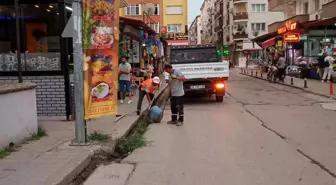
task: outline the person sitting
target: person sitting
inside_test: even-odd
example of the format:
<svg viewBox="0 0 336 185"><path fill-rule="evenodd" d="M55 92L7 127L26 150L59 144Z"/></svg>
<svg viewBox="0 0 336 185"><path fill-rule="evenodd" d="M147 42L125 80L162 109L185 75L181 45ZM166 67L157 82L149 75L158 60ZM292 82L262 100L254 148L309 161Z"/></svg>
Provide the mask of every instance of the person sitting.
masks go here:
<svg viewBox="0 0 336 185"><path fill-rule="evenodd" d="M159 88L160 82L160 78L156 76L156 77L148 79L141 83L139 87L139 94L137 108L137 115L140 115L142 106L142 103L145 96L150 103L153 100L155 91L156 90Z"/></svg>

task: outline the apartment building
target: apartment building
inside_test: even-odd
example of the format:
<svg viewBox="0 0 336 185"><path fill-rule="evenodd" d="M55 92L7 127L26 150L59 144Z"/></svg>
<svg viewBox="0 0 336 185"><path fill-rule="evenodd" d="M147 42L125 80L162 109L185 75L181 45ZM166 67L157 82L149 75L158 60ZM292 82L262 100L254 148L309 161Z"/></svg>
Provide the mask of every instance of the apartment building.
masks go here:
<svg viewBox="0 0 336 185"><path fill-rule="evenodd" d="M246 58L243 53L248 51L262 49L254 45L250 40L260 35L268 33L268 25L273 23L284 19L284 15L281 11L268 12L268 0L224 0L223 3L224 13L223 36L224 42L223 40L224 45L229 45L231 49L232 56L231 60L235 63L238 63L239 58Z"/></svg>
<svg viewBox="0 0 336 185"><path fill-rule="evenodd" d="M139 19L143 21L153 28L157 33L160 33L161 27L160 8L160 4L161 0L128 0L128 6L124 8L121 8L119 12L120 16L122 16L131 18L135 19ZM144 12L144 6L146 3L150 3L154 4L155 8L153 15L146 15Z"/></svg>
<svg viewBox="0 0 336 185"><path fill-rule="evenodd" d="M201 44L201 20L200 16L196 16L192 23L191 24L188 30L188 38L189 42L187 43L192 44Z"/></svg>
<svg viewBox="0 0 336 185"><path fill-rule="evenodd" d="M215 11L214 22L215 26L214 30L216 35L215 43L221 46L224 44L224 35L223 31L224 21L224 0L216 0L215 3Z"/></svg>
<svg viewBox="0 0 336 185"><path fill-rule="evenodd" d="M202 33L201 39L201 43L203 44L214 43L216 39L215 29L215 0L204 0L204 1L200 9L201 13L201 20L202 24L201 35Z"/></svg>
<svg viewBox="0 0 336 185"><path fill-rule="evenodd" d="M183 44L188 44L188 0L163 0L159 1L161 2L160 12L162 12L161 21L160 21L162 26L167 32L168 33L165 38L168 40L168 44L178 45Z"/></svg>

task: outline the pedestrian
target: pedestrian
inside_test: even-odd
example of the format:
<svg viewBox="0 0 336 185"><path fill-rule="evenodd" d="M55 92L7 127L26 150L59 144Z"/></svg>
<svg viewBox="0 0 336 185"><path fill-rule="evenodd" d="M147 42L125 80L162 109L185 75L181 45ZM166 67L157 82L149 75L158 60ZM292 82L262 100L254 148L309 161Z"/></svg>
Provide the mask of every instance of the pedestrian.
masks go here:
<svg viewBox="0 0 336 185"><path fill-rule="evenodd" d="M284 80L284 78L286 70L285 71L286 67L286 59L285 59L283 54L281 54L277 62L277 66L276 64L278 71L278 79L283 82Z"/></svg>
<svg viewBox="0 0 336 185"><path fill-rule="evenodd" d="M325 65L325 60L326 54L323 52L322 51L319 55L318 60L318 66L319 74L321 81L323 78L324 71Z"/></svg>
<svg viewBox="0 0 336 185"><path fill-rule="evenodd" d="M128 58L129 57L121 57L121 62L119 65L119 82L120 100L121 98L120 103L123 104L124 102L126 93L128 93L128 97L129 99L128 104L130 104L132 103L131 96L132 96L131 91L131 72L132 68L130 64L127 62Z"/></svg>
<svg viewBox="0 0 336 185"><path fill-rule="evenodd" d="M160 78L156 76L153 78L151 78L146 80L140 84L139 90L139 94L137 106L137 115L140 115L142 106L142 103L145 96L150 103L153 100L154 96L155 90L157 90L160 84Z"/></svg>
<svg viewBox="0 0 336 185"><path fill-rule="evenodd" d="M171 117L171 121L168 122L168 124L175 124L178 126L182 126L184 121L184 106L183 97L185 93L184 90L183 83L186 79L184 75L177 69L173 69L173 67L169 64L168 63L165 67L165 71L170 74L170 79L171 81L169 85L170 85L171 91L171 97L170 101L171 105L171 111L172 115Z"/></svg>
<svg viewBox="0 0 336 185"><path fill-rule="evenodd" d="M333 73L333 64L335 59L332 57L332 53L328 53L328 55L329 56L325 57L325 63L324 63L325 65L324 72L322 80L322 84L327 78L327 82L330 82L332 71Z"/></svg>

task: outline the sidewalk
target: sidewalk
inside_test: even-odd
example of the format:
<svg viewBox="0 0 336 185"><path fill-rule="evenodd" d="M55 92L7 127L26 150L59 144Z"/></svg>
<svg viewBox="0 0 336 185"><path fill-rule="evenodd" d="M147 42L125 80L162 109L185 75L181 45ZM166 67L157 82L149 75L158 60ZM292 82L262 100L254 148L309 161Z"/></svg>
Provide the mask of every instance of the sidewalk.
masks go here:
<svg viewBox="0 0 336 185"><path fill-rule="evenodd" d="M75 133L74 122L49 121L38 123L46 129L48 136L41 138L41 140L22 145L20 149L4 159L0 159L0 185L68 185L77 174L81 172L89 163L93 152L103 147L99 145L81 146L69 146L74 137ZM92 120L87 122L88 134L97 131L101 133L107 134L114 140L115 140L123 136L131 127L138 117L135 113L138 94L133 97L133 104L125 104L119 105L118 109L119 114L124 115L120 117L110 116ZM143 102L143 110L148 107L148 103L145 99Z"/></svg>
<svg viewBox="0 0 336 185"><path fill-rule="evenodd" d="M291 77L287 75L284 83L277 83L284 85L300 89L308 92L326 97L331 97L335 99L336 99L335 92L336 88L336 84L335 83L331 84L333 85L334 95L330 95L330 84L328 83L320 83L322 82L317 80L311 79L307 79L307 88L304 87L304 79L293 77L293 85L291 85ZM237 68L237 73L239 69L239 73L245 75L260 79L267 80L267 74L263 73L261 77L261 71L258 69L252 69L250 68L246 70L245 69L243 73L240 71L242 70Z"/></svg>

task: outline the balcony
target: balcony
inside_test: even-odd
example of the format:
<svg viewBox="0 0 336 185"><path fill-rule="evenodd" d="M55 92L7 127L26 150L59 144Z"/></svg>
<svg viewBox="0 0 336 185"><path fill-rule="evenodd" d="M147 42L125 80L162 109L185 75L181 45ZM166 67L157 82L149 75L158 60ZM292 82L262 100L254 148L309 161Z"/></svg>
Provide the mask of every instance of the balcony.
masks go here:
<svg viewBox="0 0 336 185"><path fill-rule="evenodd" d="M242 12L240 13L235 13L233 16L233 21L248 20L248 13L246 12Z"/></svg>
<svg viewBox="0 0 336 185"><path fill-rule="evenodd" d="M336 0L334 0L332 1L322 5L322 18L336 17L336 13L335 9L336 5Z"/></svg>
<svg viewBox="0 0 336 185"><path fill-rule="evenodd" d="M218 11L216 11L215 18L217 18L223 16L224 10L223 9L223 5L221 2L220 7Z"/></svg>
<svg viewBox="0 0 336 185"><path fill-rule="evenodd" d="M222 31L222 26L218 25L220 26L216 26L215 28L215 32L219 32Z"/></svg>
<svg viewBox="0 0 336 185"><path fill-rule="evenodd" d="M236 40L243 40L248 39L248 34L246 33L235 33L237 34L233 34L233 39Z"/></svg>
<svg viewBox="0 0 336 185"><path fill-rule="evenodd" d="M233 4L243 3L247 3L249 1L247 0L233 0Z"/></svg>

